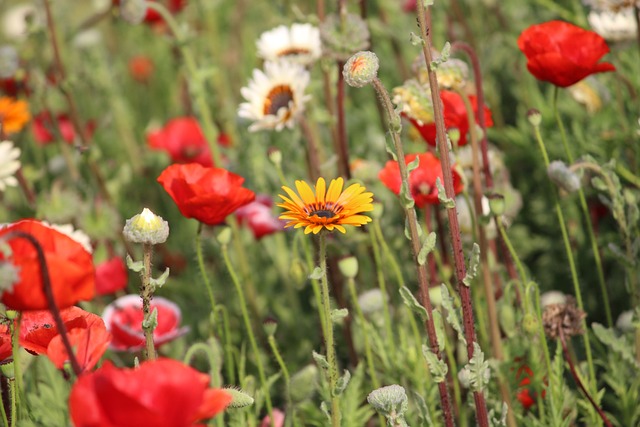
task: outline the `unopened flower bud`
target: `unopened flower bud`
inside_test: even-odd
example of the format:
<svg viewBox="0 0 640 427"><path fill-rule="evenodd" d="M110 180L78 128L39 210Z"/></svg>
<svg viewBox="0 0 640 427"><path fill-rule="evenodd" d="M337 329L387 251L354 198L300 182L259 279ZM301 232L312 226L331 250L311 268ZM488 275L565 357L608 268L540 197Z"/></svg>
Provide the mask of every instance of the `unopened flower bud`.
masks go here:
<svg viewBox="0 0 640 427"><path fill-rule="evenodd" d="M338 261L338 265L339 269L343 276L347 278L352 279L356 277L358 272L358 259L352 256L349 256Z"/></svg>
<svg viewBox="0 0 640 427"><path fill-rule="evenodd" d="M368 51L361 51L350 57L343 67L343 75L347 84L353 87L363 87L368 84L369 84L376 78L379 67L379 60L375 53Z"/></svg>
<svg viewBox="0 0 640 427"><path fill-rule="evenodd" d="M530 313L526 313L523 318L522 323L523 330L530 335L536 335L538 332L538 320L534 314Z"/></svg>
<svg viewBox="0 0 640 427"><path fill-rule="evenodd" d="M340 15L332 14L327 16L323 23L320 26L320 33L323 46L328 55L340 61L345 61L354 53L366 49L369 45L369 31L366 23L358 14L346 14L343 23Z"/></svg>
<svg viewBox="0 0 640 427"><path fill-rule="evenodd" d="M144 19L146 15L147 11L147 5L145 0L121 0L120 5L120 14L123 19L127 22L134 25L140 24Z"/></svg>
<svg viewBox="0 0 640 427"><path fill-rule="evenodd" d="M454 127L453 128L447 129L447 135L450 141L453 146L457 146L459 141L460 141L461 135L460 131L458 128Z"/></svg>
<svg viewBox="0 0 640 427"><path fill-rule="evenodd" d="M384 306L386 297L378 288L368 290L362 293L358 297L358 303L364 315L366 316L374 314L382 310Z"/></svg>
<svg viewBox="0 0 640 427"><path fill-rule="evenodd" d="M281 164L282 162L282 153L279 149L275 147L272 147L267 150L267 155L269 159L273 164L277 166Z"/></svg>
<svg viewBox="0 0 640 427"><path fill-rule="evenodd" d="M272 336L275 335L278 325L276 319L272 317L267 317L263 322L263 328L265 332L268 336Z"/></svg>
<svg viewBox="0 0 640 427"><path fill-rule="evenodd" d="M408 401L405 389L401 386L395 384L383 387L382 387L375 390L370 393L367 398L368 403L373 406L376 410L385 415L394 413L400 415L406 411L408 406Z"/></svg>
<svg viewBox="0 0 640 427"><path fill-rule="evenodd" d="M169 226L167 221L164 221L162 217L156 215L148 209L144 208L141 214L138 214L127 220L123 230L123 234L126 240L135 243L140 243L154 245L163 243L167 240L169 233Z"/></svg>
<svg viewBox="0 0 640 427"><path fill-rule="evenodd" d="M634 313L631 309L626 311L622 312L619 316L616 321L616 327L623 332L630 332L636 329L633 321Z"/></svg>
<svg viewBox="0 0 640 427"><path fill-rule="evenodd" d="M531 125L535 127L541 126L540 125L542 120L542 116L539 110L535 109L530 109L527 113L527 118Z"/></svg>
<svg viewBox="0 0 640 427"><path fill-rule="evenodd" d="M505 199L503 195L496 193L491 193L486 196L489 202L489 206L491 214L495 216L500 216L504 214L506 207Z"/></svg>
<svg viewBox="0 0 640 427"><path fill-rule="evenodd" d="M232 233L230 227L225 227L218 233L217 238L217 240L220 244L224 246L229 244L231 240L232 236Z"/></svg>
<svg viewBox="0 0 640 427"><path fill-rule="evenodd" d="M569 193L576 191L581 187L580 178L572 171L568 168L564 162L560 161L553 161L548 165L547 174L551 180L562 189Z"/></svg>

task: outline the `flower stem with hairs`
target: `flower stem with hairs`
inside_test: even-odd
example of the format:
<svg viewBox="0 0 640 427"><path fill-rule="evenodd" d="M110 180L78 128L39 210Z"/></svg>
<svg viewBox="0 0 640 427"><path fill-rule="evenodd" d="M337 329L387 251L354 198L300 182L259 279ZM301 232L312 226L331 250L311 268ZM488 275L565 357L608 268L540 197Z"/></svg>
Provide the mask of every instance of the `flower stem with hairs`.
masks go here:
<svg viewBox="0 0 640 427"><path fill-rule="evenodd" d="M153 290L150 282L151 276L151 259L153 251L153 245L149 244L143 244L143 259L142 282L140 290L140 296L142 300L142 309L144 318L142 327L145 338L145 352L147 360L155 360L157 356L156 353L153 338L153 331L155 327L154 323L149 321L151 316L150 303L153 296Z"/></svg>
<svg viewBox="0 0 640 427"><path fill-rule="evenodd" d="M267 382L265 372L260 353L251 323L243 290L236 272L229 257L227 242L220 242L224 261L233 283L236 289L245 326L258 371L259 376L265 399L265 403L271 422L271 427L275 427L274 424L273 409L269 391L267 387Z"/></svg>
<svg viewBox="0 0 640 427"><path fill-rule="evenodd" d="M442 358L440 346L437 338L433 316L433 310L429 296L429 283L427 270L425 265L418 262L418 256L421 244L418 229L417 216L416 211L414 206L403 205L409 229L411 246L415 263L418 273L418 278L421 302L427 311L428 317L425 323L431 351L440 359ZM448 388L445 380L437 384L438 386L441 404L444 419L446 427L454 427L453 415ZM409 175L407 166L404 160L404 150L398 132L395 132L392 125L391 134L394 142L399 168L401 179L405 186L409 189ZM390 123L394 122L394 118L399 120L391 102L389 95L380 80L377 77L373 79L372 83L387 113Z"/></svg>
<svg viewBox="0 0 640 427"><path fill-rule="evenodd" d="M440 97L440 92L435 73L430 66L432 62L431 42L428 36L426 22L431 18L430 8L425 6L424 0L417 1L418 19L422 40L422 50L426 61L434 113L434 118L436 129L436 139L442 165L446 197L453 200L455 195L445 128L443 109ZM474 344L476 337L474 326L474 317L471 296L471 290L462 282L466 275L466 270L457 214L457 210L454 203L453 208L447 210L451 240L453 251L458 291L460 295L462 308L464 333L467 341L467 355L470 361L474 354ZM489 423L485 399L482 391L474 391L473 395L476 411L476 420L480 427L488 427Z"/></svg>
<svg viewBox="0 0 640 427"><path fill-rule="evenodd" d="M215 313L216 309L216 305L212 287L209 277L206 271L204 261L202 249L202 234L204 227L203 223L199 223L197 232L196 237L196 255L200 272L204 283L206 288L210 303L212 312ZM215 321L215 317L213 320Z"/></svg>
<svg viewBox="0 0 640 427"><path fill-rule="evenodd" d="M562 236L571 274L576 300L579 309L584 311L582 296L576 266L563 212L560 203L557 189L553 188L551 190L553 194L555 209ZM590 383L595 390L595 372L592 355L590 342L588 333L584 333L583 336L588 367L589 371ZM535 136L545 164L546 169L550 163L548 154L544 144L540 130L539 125L534 125ZM582 326L583 330L588 331L586 321L582 318Z"/></svg>
<svg viewBox="0 0 640 427"><path fill-rule="evenodd" d="M582 188L578 188L578 194L583 217L586 225L587 233L589 237L596 266L597 275L603 300L601 305L604 305L605 313L609 328L613 326L613 321L605 278L599 249L597 239L595 235L591 218L585 196ZM574 162L572 153L568 143L564 126L558 108L557 103L559 92L558 86L554 86L554 93L552 107L554 111L554 115L560 131L561 137L567 158L569 164Z"/></svg>

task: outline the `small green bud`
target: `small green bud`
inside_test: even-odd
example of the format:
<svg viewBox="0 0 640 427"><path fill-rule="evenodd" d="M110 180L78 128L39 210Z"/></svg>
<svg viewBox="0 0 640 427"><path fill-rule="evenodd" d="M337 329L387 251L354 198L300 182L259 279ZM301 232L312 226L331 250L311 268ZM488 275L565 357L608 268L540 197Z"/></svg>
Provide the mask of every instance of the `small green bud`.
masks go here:
<svg viewBox="0 0 640 427"><path fill-rule="evenodd" d="M380 219L382 216L384 212L384 206L380 203L374 202L373 205L373 211L370 212L371 217L374 219Z"/></svg>
<svg viewBox="0 0 640 427"><path fill-rule="evenodd" d="M265 332L268 336L272 336L275 335L278 325L277 321L274 318L270 317L263 321L263 328Z"/></svg>
<svg viewBox="0 0 640 427"><path fill-rule="evenodd" d="M447 129L447 137L448 135L450 141L453 146L457 146L459 141L460 141L461 135L461 134L459 129L454 127L454 128Z"/></svg>
<svg viewBox="0 0 640 427"><path fill-rule="evenodd" d="M0 365L0 370L5 378L12 379L16 378L15 377L15 370L13 361L11 361L11 362Z"/></svg>
<svg viewBox="0 0 640 427"><path fill-rule="evenodd" d="M216 238L219 243L224 246L228 245L230 243L232 235L230 227L224 227L218 234Z"/></svg>
<svg viewBox="0 0 640 427"><path fill-rule="evenodd" d="M353 87L363 87L371 83L376 78L379 67L379 60L375 53L368 51L360 51L349 58L349 59L345 64L342 72L346 83Z"/></svg>
<svg viewBox="0 0 640 427"><path fill-rule="evenodd" d="M352 279L356 277L358 273L358 259L352 256L339 259L338 264L339 269L343 276L347 278Z"/></svg>
<svg viewBox="0 0 640 427"><path fill-rule="evenodd" d="M530 313L526 313L522 320L522 326L524 331L528 334L533 336L537 334L539 325L538 324L538 319L534 314Z"/></svg>
<svg viewBox="0 0 640 427"><path fill-rule="evenodd" d="M232 399L231 403L229 405L230 408L241 408L249 406L254 403L254 399L248 394L244 392L238 388L224 388L224 391L231 395Z"/></svg>
<svg viewBox="0 0 640 427"><path fill-rule="evenodd" d="M495 193L492 193L485 195L489 202L489 206L491 214L495 216L500 216L504 215L506 208L506 204L504 196L501 194Z"/></svg>
<svg viewBox="0 0 640 427"><path fill-rule="evenodd" d="M505 302L505 303L500 304L498 312L499 322L502 329L508 337L512 337L517 334L516 319L516 314L514 308L509 304Z"/></svg>
<svg viewBox="0 0 640 427"><path fill-rule="evenodd" d="M437 307L438 307L442 304L443 298L442 291L441 287L433 287L429 288L429 296L432 306Z"/></svg>
<svg viewBox="0 0 640 427"><path fill-rule="evenodd" d="M540 125L542 120L542 116L539 110L535 109L530 109L527 113L527 118L531 125L535 127L541 126Z"/></svg>
<svg viewBox="0 0 640 427"><path fill-rule="evenodd" d="M162 217L156 215L148 209L144 208L141 214L136 215L126 221L123 231L123 234L126 240L135 243L139 243L153 245L163 243L167 240L169 233L169 226L167 221L164 221Z"/></svg>
<svg viewBox="0 0 640 427"><path fill-rule="evenodd" d="M289 274L296 285L304 282L307 278L308 274L307 273L307 269L303 261L298 258L294 258L290 265L289 270Z"/></svg>
<svg viewBox="0 0 640 427"><path fill-rule="evenodd" d="M273 164L277 166L281 164L282 162L282 153L279 149L275 147L272 147L267 150L267 155L269 159Z"/></svg>

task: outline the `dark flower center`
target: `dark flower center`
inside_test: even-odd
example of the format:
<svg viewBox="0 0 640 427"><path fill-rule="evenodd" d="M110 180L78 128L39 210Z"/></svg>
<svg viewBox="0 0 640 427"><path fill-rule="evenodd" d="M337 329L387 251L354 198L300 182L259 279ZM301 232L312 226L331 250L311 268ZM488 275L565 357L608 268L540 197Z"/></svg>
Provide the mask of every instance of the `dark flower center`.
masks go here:
<svg viewBox="0 0 640 427"><path fill-rule="evenodd" d="M286 85L279 85L274 87L273 87L267 96L264 103L263 112L266 115L276 115L280 108L288 108L290 102L294 100L293 96L293 92L290 86Z"/></svg>
<svg viewBox="0 0 640 427"><path fill-rule="evenodd" d="M325 218L332 218L336 215L333 211L325 209L324 210L320 210L312 211L310 214L310 216L317 215L318 217Z"/></svg>
<svg viewBox="0 0 640 427"><path fill-rule="evenodd" d="M292 48L285 49L279 52L277 56L290 56L301 55L310 53L310 50L305 48L301 48L291 47Z"/></svg>

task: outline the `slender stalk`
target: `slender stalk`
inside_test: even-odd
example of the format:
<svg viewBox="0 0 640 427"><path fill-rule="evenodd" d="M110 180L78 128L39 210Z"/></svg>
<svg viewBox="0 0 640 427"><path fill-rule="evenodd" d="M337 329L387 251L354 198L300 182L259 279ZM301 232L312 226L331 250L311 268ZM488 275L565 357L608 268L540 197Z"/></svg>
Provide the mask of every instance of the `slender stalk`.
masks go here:
<svg viewBox="0 0 640 427"><path fill-rule="evenodd" d="M348 181L351 177L349 162L349 155L348 148L346 124L344 103L345 97L345 83L342 71L344 63L339 60L337 64L338 72L338 79L336 84L337 90L336 99L337 109L337 113L338 161L340 174Z"/></svg>
<svg viewBox="0 0 640 427"><path fill-rule="evenodd" d="M23 172L23 171L21 166L16 172L15 176L16 176L19 185L28 203L31 208L36 208L36 197L35 193L29 183L26 179Z"/></svg>
<svg viewBox="0 0 640 427"><path fill-rule="evenodd" d="M7 409L10 411L11 410L10 403L8 408L6 409L5 408L4 398L5 394L5 387L8 388L12 387L11 379L3 375L0 377L1 385L0 387L2 391L2 400L0 403L0 413L2 417L1 419L4 427L9 427L9 420L7 414ZM10 391L6 398L11 399Z"/></svg>
<svg viewBox="0 0 640 427"><path fill-rule="evenodd" d="M37 239L30 234L19 231L11 231L10 236L26 239L33 246L36 251L37 260L40 267L41 277L44 292L48 305L64 347L68 355L71 366L75 375L79 376L83 371L78 362L69 339L66 328L58 307L56 303L51 283L50 274L45 255L42 247ZM17 360L14 359L15 366L17 367Z"/></svg>
<svg viewBox="0 0 640 427"><path fill-rule="evenodd" d="M583 302L574 258L563 212L562 211L557 191L554 187L552 191L554 199L555 210L560 227L564 245L568 260L577 304L579 309L584 311ZM588 332L583 335L588 367L589 371L590 383L595 390L595 371L593 362L590 342ZM550 162L540 131L539 126L534 126L535 133L537 142L543 157L545 168L548 168ZM582 326L583 330L588 331L585 319L582 319Z"/></svg>
<svg viewBox="0 0 640 427"><path fill-rule="evenodd" d="M321 176L320 167L320 161L318 155L318 147L317 142L315 136L311 130L307 121L304 117L301 117L299 121L302 130L305 138L307 142L307 151L309 170L309 175L312 180L315 181Z"/></svg>
<svg viewBox="0 0 640 427"><path fill-rule="evenodd" d="M336 394L336 388L339 376L334 344L333 329L333 323L331 317L331 312L327 271L326 237L324 231L319 234L319 265L322 275L321 279L322 307L324 312L325 332L325 344L327 356L327 361L329 366L328 371L329 382L331 401L331 422L333 427L341 427L340 396Z"/></svg>
<svg viewBox="0 0 640 427"><path fill-rule="evenodd" d="M142 301L142 309L144 317L142 328L145 336L145 343L146 360L153 360L157 358L153 337L154 325L149 324L149 319L151 315L150 304L153 295L153 291L150 283L151 273L151 259L153 250L153 246L149 244L143 244L143 260L142 281L140 290L140 294Z"/></svg>
<svg viewBox="0 0 640 427"><path fill-rule="evenodd" d="M562 346L564 357L570 369L570 371L574 380L590 403L597 412L603 421L606 427L613 427L611 423L604 412L594 400L582 382L576 370L568 350L565 337L563 331L563 327L558 328L559 332L559 339Z"/></svg>
<svg viewBox="0 0 640 427"><path fill-rule="evenodd" d="M461 300L464 331L467 343L467 355L469 360L473 357L476 338L474 326L474 319L470 288L463 284L463 280L466 275L466 270L457 214L455 206L447 211L450 227L450 235L453 248L454 260L458 289ZM437 144L443 171L445 193L447 198L454 199L455 195L447 141L445 130L443 108L436 76L434 71L428 65L427 69L434 111ZM423 53L427 65L432 63L431 42L427 35L426 19L430 19L430 8L425 6L424 0L418 0L418 19L421 32ZM476 412L476 420L480 427L488 427L489 425L486 403L482 391L477 391L473 393Z"/></svg>
<svg viewBox="0 0 640 427"><path fill-rule="evenodd" d="M433 310L429 296L429 281L426 266L418 261L418 256L421 244L418 229L417 215L414 206L403 205L409 229L411 245L414 261L417 268L421 302L425 307L427 311L428 317L425 323L431 351L441 359L442 356L435 329L435 325L433 319ZM454 427L453 415L448 388L446 381L438 383L439 392L444 420L447 427ZM391 134L394 141L401 179L403 183L408 186L409 180L409 176L405 160L404 150L398 133L392 130ZM375 78L372 83L380 99L384 105L388 117L390 122L397 116L395 112L388 93L378 78Z"/></svg>
<svg viewBox="0 0 640 427"><path fill-rule="evenodd" d="M582 188L578 188L578 194L583 217L586 225L587 233L589 237L596 266L597 274L604 306L607 322L609 327L613 327L613 321L605 278L599 249L597 239L595 235L591 218L585 196ZM573 163L574 161L572 153L568 143L564 126L557 105L557 101L559 93L559 89L556 85L554 88L553 108L556 121L560 130L562 140L568 162Z"/></svg>
<svg viewBox="0 0 640 427"><path fill-rule="evenodd" d="M15 378L9 381L10 392L11 400L11 407L10 412L11 410L10 421L10 427L15 427L17 418L18 418L16 409L17 390Z"/></svg>
<svg viewBox="0 0 640 427"><path fill-rule="evenodd" d="M279 350L275 339L273 335L268 335L268 342L274 356L283 374L284 379L285 383L285 393L286 397L287 407L289 411L289 418L293 420L293 424L296 424L295 408L292 402L290 387L291 383L290 373Z"/></svg>
<svg viewBox="0 0 640 427"><path fill-rule="evenodd" d="M238 277L229 257L228 249L226 244L222 244L221 247L225 264L237 292L243 318L249 339L256 363L265 399L265 403L271 422L271 427L275 427L274 424L273 409L270 395L267 387L267 383L264 368L262 361L260 352L251 323L243 290Z"/></svg>
<svg viewBox="0 0 640 427"><path fill-rule="evenodd" d="M196 253L199 269L206 288L210 303L212 313L216 313L216 305L212 287L210 280L205 267L202 249L202 244L201 239L204 226L202 223L199 223L197 232L196 237Z"/></svg>
<svg viewBox="0 0 640 427"><path fill-rule="evenodd" d="M176 40L177 46L182 54L188 75L188 80L190 88L190 94L193 98L198 110L201 120L203 128L203 132L210 148L215 165L220 167L223 163L219 148L217 143L218 133L215 128L212 114L207 101L208 92L206 91L202 75L198 71L197 64L191 50L187 45L185 37L172 14L167 10L165 6L158 2L147 2L147 7L158 12L169 27Z"/></svg>

